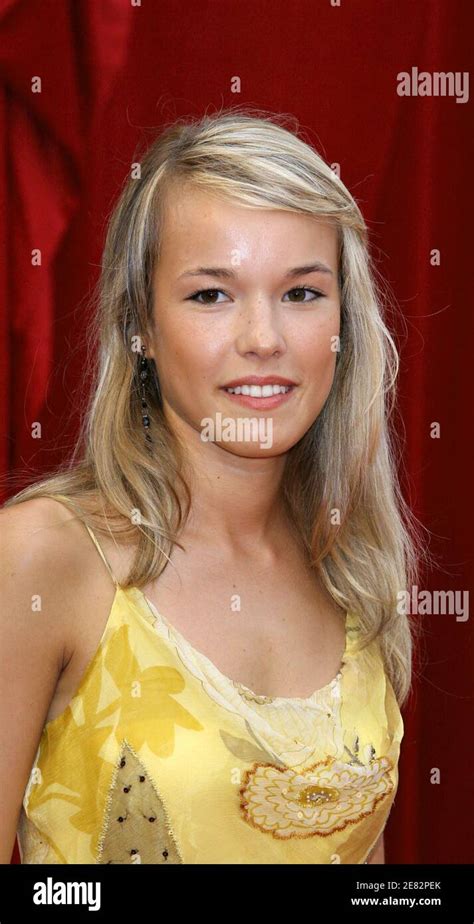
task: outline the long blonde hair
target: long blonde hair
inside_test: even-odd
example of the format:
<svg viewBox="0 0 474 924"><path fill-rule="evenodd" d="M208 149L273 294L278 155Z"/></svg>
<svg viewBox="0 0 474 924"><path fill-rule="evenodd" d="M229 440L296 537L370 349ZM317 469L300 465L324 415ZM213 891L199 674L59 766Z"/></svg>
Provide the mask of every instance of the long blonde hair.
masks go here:
<svg viewBox="0 0 474 924"><path fill-rule="evenodd" d="M411 686L414 625L397 611L398 594L415 584L424 549L418 523L403 498L396 473L400 462L389 421L395 410L395 383L399 365L397 348L383 318L386 298L369 255L368 231L360 209L342 181L315 149L287 125L291 117L235 106L197 119L182 119L168 126L133 166L109 221L101 273L94 295L95 321L87 344L95 378L72 458L49 476L21 490L6 502L5 507L39 496L64 494L78 502L96 498L97 507L78 514L96 528L137 542L136 553L124 586L143 586L162 572L186 522L191 502L184 450L171 430L163 413L158 375L154 362L147 396L153 441L151 452L144 441L138 371L139 356L134 348L152 320L151 282L155 261L159 259L163 200L175 181L189 182L247 208L280 209L333 220L339 235L341 310L340 346L331 392L319 416L301 440L287 452L281 495L306 554L334 599L342 608L360 616L360 648L378 637L388 675L400 704L406 700Z"/></svg>

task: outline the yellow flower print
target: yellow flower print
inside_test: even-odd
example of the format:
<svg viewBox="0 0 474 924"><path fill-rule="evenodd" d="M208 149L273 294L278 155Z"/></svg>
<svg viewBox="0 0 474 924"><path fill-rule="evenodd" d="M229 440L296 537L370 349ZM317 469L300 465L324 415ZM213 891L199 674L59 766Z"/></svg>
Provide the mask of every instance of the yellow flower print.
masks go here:
<svg viewBox="0 0 474 924"><path fill-rule="evenodd" d="M130 646L128 638L129 626L122 626L109 642L104 659L105 668L114 680L120 694L105 713L116 712L114 732L117 740L121 743L123 739L131 739L135 752L139 750L144 742L158 757L168 757L174 752L175 725L196 731L204 730L202 724L173 697L183 691L186 684L183 676L175 667L157 666L141 669ZM123 678L127 678L127 685L123 686Z"/></svg>
<svg viewBox="0 0 474 924"><path fill-rule="evenodd" d="M389 773L393 768L391 761L385 757L371 761L367 766L350 763L331 757L300 772L288 767L284 769L268 764L257 763L245 773L244 784L240 790L242 815L249 824L279 839L287 839L293 837L329 836L373 813L378 802L386 797L394 785Z"/></svg>

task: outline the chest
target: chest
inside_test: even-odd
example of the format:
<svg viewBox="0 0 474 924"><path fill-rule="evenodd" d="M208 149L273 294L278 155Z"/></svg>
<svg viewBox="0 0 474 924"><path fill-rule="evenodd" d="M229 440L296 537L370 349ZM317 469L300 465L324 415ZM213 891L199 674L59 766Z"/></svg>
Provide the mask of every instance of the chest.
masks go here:
<svg viewBox="0 0 474 924"><path fill-rule="evenodd" d="M298 560L259 563L248 560L222 563L217 556L187 556L186 563L175 560L174 567L167 567L160 577L142 590L160 614L192 647L205 656L227 677L243 684L255 693L265 696L307 697L334 679L340 667L345 645L344 615L318 581Z"/></svg>

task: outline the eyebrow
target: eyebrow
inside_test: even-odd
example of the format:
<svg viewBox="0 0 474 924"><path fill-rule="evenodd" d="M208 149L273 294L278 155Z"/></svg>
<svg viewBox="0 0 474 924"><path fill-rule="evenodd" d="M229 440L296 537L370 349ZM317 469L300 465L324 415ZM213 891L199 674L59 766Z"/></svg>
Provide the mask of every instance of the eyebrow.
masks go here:
<svg viewBox="0 0 474 924"><path fill-rule="evenodd" d="M223 267L199 267L185 272L178 277L179 278L206 275L218 278L224 278L233 279L237 278L237 273L233 270ZM289 269L285 274L285 278L293 278L315 272L325 273L334 276L333 271L324 263L318 261L314 263Z"/></svg>

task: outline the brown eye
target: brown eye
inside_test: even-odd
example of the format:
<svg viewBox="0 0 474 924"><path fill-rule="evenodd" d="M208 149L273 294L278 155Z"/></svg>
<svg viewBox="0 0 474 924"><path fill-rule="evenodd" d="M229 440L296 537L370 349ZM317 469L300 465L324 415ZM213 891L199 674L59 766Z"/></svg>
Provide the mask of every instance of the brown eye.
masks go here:
<svg viewBox="0 0 474 924"><path fill-rule="evenodd" d="M198 297L202 295L205 296L210 296L212 297L220 293L225 295L222 290L210 289L205 290L199 290L189 297L189 300L195 301L199 304L208 304L212 305L220 303L214 300L206 301L199 301Z"/></svg>
<svg viewBox="0 0 474 924"><path fill-rule="evenodd" d="M317 290L313 289L309 287L295 287L286 294L297 293L298 297L295 301L297 302L304 303L316 301L324 297L323 293ZM307 292L311 293L315 297L306 299L304 296Z"/></svg>

